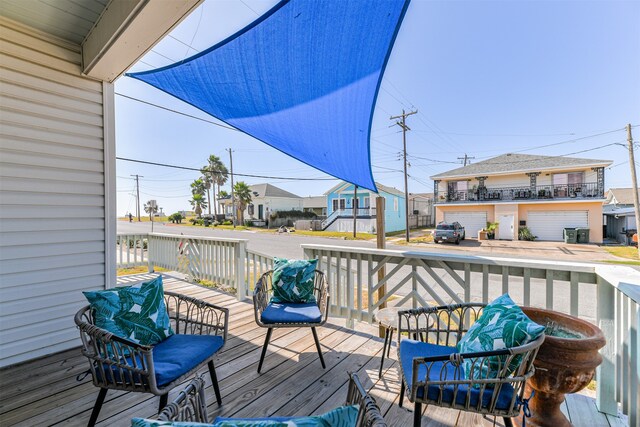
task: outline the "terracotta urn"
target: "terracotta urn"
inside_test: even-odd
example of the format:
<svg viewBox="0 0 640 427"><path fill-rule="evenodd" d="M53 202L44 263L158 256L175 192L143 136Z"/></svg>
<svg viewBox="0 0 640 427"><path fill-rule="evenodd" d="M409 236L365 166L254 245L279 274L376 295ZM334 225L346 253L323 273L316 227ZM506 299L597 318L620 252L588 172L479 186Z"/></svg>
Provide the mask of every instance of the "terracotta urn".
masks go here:
<svg viewBox="0 0 640 427"><path fill-rule="evenodd" d="M534 361L535 373L527 382L524 397L528 398L534 389L536 393L529 403L532 416L527 419L527 425L543 427L556 427L573 426L559 409L567 393L575 393L586 387L593 378L597 366L603 361L598 351L607 343L601 330L593 324L573 316L549 310L529 307L521 308L530 319L539 324L547 326L546 337Z"/></svg>

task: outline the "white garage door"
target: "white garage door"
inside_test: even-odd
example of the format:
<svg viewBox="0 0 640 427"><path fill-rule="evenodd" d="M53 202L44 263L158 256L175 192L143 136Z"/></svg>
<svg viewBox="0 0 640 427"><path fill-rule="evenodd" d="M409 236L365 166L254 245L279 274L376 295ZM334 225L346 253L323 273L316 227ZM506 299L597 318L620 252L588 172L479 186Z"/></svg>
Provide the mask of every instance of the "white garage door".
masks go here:
<svg viewBox="0 0 640 427"><path fill-rule="evenodd" d="M444 217L445 222L449 223L454 222L459 222L465 229L465 234L467 238L477 238L478 231L486 227L487 217L485 212L445 212Z"/></svg>
<svg viewBox="0 0 640 427"><path fill-rule="evenodd" d="M589 228L588 211L538 211L534 212L530 211L527 215L527 226L531 231L539 240L558 241L563 241L563 229L570 227L580 227Z"/></svg>

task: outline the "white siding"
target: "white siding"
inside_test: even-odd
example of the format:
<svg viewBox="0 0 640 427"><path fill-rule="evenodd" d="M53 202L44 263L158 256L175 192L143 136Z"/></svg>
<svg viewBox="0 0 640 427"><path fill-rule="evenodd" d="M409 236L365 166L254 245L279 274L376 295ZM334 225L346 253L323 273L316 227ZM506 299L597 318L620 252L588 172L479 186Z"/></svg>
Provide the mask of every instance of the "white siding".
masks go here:
<svg viewBox="0 0 640 427"><path fill-rule="evenodd" d="M50 37L13 22L0 18L0 121L0 325L0 367L80 345L79 336L73 321L73 315L85 302L82 290L105 288L105 131L105 116L103 87L111 92L112 86L80 76L80 47Z"/></svg>

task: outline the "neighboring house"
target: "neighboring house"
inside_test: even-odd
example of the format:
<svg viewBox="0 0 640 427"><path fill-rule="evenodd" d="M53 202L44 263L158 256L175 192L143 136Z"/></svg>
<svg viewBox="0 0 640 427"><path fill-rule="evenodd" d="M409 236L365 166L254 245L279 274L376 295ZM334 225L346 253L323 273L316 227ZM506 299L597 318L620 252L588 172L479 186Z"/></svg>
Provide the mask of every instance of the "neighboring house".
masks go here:
<svg viewBox="0 0 640 427"><path fill-rule="evenodd" d="M3 0L0 9L1 114L0 139L0 174L2 181L0 192L0 295L0 323L2 327L0 342L0 367L80 346L80 338L72 316L87 302L81 291L111 288L116 285L116 197L114 102L114 81L195 8L200 0L160 1L57 0L53 2Z"/></svg>
<svg viewBox="0 0 640 427"><path fill-rule="evenodd" d="M385 198L385 232L405 230L405 201L404 194L399 190L376 183L379 192L377 194L362 188L357 188L356 225L357 232L376 233L376 212L375 201L376 197L381 196ZM353 215L354 185L343 181L325 193L327 204L327 218L322 225L323 230L349 232L353 232Z"/></svg>
<svg viewBox="0 0 640 427"><path fill-rule="evenodd" d="M633 192L633 188L612 188L607 191L603 209L605 225L605 237L613 239L622 244L630 245L632 234L637 231L637 227L634 207ZM640 194L640 190L636 190Z"/></svg>
<svg viewBox="0 0 640 427"><path fill-rule="evenodd" d="M325 195L321 196L311 196L303 197L303 210L306 212L312 212L321 217L327 217L327 199Z"/></svg>
<svg viewBox="0 0 640 427"><path fill-rule="evenodd" d="M303 211L303 199L299 196L277 187L271 184L266 183L262 184L250 185L252 200L250 204L245 208L244 215L244 219L267 220L272 212L294 210ZM231 196L220 200L220 204L224 206L224 210L225 214L232 215L232 203Z"/></svg>
<svg viewBox="0 0 640 427"><path fill-rule="evenodd" d="M527 226L539 240L562 241L564 227L582 227L590 229L590 242L601 243L603 239L602 224L602 204L604 200L605 170L612 162L607 160L601 160L521 154L506 154L432 176L436 203L436 222L458 222L465 226L467 237L477 237L477 233L489 222L499 222L496 238L510 240L518 239L518 226Z"/></svg>
<svg viewBox="0 0 640 427"><path fill-rule="evenodd" d="M409 193L409 223L411 228L433 226L435 217L434 200L434 193Z"/></svg>

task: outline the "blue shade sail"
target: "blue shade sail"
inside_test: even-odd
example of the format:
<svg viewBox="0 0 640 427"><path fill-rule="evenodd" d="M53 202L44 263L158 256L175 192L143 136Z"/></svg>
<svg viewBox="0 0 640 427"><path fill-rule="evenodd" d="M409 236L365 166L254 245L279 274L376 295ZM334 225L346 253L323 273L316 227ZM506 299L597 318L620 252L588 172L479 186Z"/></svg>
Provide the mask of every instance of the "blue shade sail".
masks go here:
<svg viewBox="0 0 640 427"><path fill-rule="evenodd" d="M162 68L126 75L145 82L182 100L293 157L328 174L376 192L370 164L369 138L374 105L386 63L409 0L284 0L249 26L222 42L186 60Z"/></svg>

